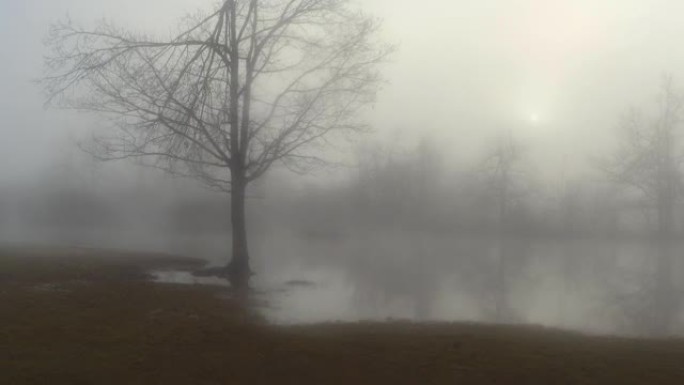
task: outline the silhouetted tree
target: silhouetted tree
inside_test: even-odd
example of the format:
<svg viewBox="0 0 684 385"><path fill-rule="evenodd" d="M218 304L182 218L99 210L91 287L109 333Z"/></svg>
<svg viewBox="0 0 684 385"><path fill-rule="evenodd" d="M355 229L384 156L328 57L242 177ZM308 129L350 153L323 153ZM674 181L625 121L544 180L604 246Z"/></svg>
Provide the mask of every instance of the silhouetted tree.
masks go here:
<svg viewBox="0 0 684 385"><path fill-rule="evenodd" d="M684 98L682 92L676 88L672 79L668 76L664 81L658 100L657 110L653 116L648 116L634 109L625 115L619 127L622 134L622 143L615 155L606 165L605 170L614 181L640 193L643 200L656 219L655 240L658 250L648 287L642 288L650 299L641 310L649 316L648 331L655 334L665 334L669 332L680 307L673 276L674 260L673 240L675 233L675 218L676 204L681 194L681 150L679 139L684 117Z"/></svg>
<svg viewBox="0 0 684 385"><path fill-rule="evenodd" d="M522 200L523 191L522 182L525 178L521 170L522 151L510 134L499 140L494 149L485 160L483 169L486 186L491 196L494 210L496 242L495 259L490 281L494 299L494 316L497 321L509 322L514 321L517 316L509 301L511 294L511 285L514 280L514 271L523 271L523 260L527 257L526 242L519 234L527 225L522 214L525 210Z"/></svg>
<svg viewBox="0 0 684 385"><path fill-rule="evenodd" d="M224 272L234 285L246 288L250 274L245 211L246 192L248 184L262 176L277 162L299 173L323 162L316 148L332 135L358 132L367 128L355 117L359 109L373 101L380 79L377 67L392 49L376 41L379 24L374 19L351 9L349 0L224 0L211 13L189 19L180 33L167 40L125 31L104 22L94 29L84 29L67 22L54 25L47 40L53 54L47 59L48 74L43 81L50 99L61 106L100 113L110 118L111 130L97 137L87 149L102 159L147 158L147 164L177 175L192 177L210 187L231 193L232 260Z"/></svg>

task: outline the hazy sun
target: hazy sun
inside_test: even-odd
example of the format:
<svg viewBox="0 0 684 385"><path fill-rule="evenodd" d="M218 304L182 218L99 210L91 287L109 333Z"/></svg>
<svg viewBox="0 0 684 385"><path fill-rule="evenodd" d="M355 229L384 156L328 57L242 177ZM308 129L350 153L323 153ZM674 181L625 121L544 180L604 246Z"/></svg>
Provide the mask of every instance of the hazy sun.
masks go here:
<svg viewBox="0 0 684 385"><path fill-rule="evenodd" d="M540 120L540 118L539 114L535 113L531 113L528 118L529 122L533 124L537 124Z"/></svg>

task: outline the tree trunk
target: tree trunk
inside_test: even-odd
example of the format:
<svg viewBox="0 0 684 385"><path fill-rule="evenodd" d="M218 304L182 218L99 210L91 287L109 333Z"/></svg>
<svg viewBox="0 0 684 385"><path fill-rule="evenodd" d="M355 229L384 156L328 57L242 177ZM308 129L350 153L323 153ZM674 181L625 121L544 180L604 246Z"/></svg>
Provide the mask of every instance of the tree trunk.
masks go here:
<svg viewBox="0 0 684 385"><path fill-rule="evenodd" d="M245 175L245 159L247 151L246 133L240 131L240 120L239 109L240 103L239 88L240 71L239 44L237 28L237 13L235 0L227 0L228 8L227 18L230 31L230 98L229 109L230 122L231 184L231 212L232 234L232 259L227 269L228 277L232 287L241 293L245 293L249 285L249 280L252 273L249 264L249 259L246 224L245 201L247 182Z"/></svg>
<svg viewBox="0 0 684 385"><path fill-rule="evenodd" d="M234 183L231 195L231 212L232 234L232 259L228 267L228 278L232 286L238 290L244 290L248 288L249 284L249 280L252 274L249 262L249 258L246 223L246 209L245 205L246 185L245 181L241 178L237 178Z"/></svg>

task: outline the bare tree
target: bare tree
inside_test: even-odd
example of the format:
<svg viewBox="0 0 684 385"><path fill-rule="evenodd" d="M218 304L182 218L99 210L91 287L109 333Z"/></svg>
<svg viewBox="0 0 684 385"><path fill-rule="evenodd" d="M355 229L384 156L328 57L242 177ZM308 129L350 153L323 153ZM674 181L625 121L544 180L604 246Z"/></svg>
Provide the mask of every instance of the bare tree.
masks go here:
<svg viewBox="0 0 684 385"><path fill-rule="evenodd" d="M105 135L96 136L88 150L105 160L129 158L146 159L145 164L179 175L195 178L209 187L230 193L233 244L232 259L224 273L236 287L247 287L250 274L245 211L246 187L278 163L298 172L305 172L312 166L324 163L318 148L333 136L363 131L367 128L357 118L359 109L373 101L381 79L377 67L393 49L378 40L379 22L351 8L349 0L222 0L210 13L188 18L178 35L168 38L155 38L122 30L104 22L93 29L80 28L69 21L54 25L47 41L52 53L47 60L48 73L43 81L50 100L63 107L100 113L109 118L111 126Z"/></svg>
<svg viewBox="0 0 684 385"><path fill-rule="evenodd" d="M648 287L643 288L650 300L642 309L650 318L648 324L649 332L660 334L669 332L673 321L679 310L673 273L674 261L673 239L675 234L675 217L676 205L681 193L681 151L678 132L682 127L684 116L684 98L670 77L665 77L658 101L658 108L653 116L646 116L637 110L631 110L623 119L620 125L622 136L622 143L614 157L605 167L606 172L615 182L631 188L634 192L638 192L651 213L655 215L657 225L654 239L658 249Z"/></svg>
<svg viewBox="0 0 684 385"><path fill-rule="evenodd" d="M491 290L494 298L494 317L499 322L508 322L515 321L517 317L509 299L511 295L513 277L524 270L524 260L527 256L527 241L515 233L525 226L520 215L524 209L522 199L524 194L523 185L524 175L521 170L521 163L523 156L521 147L510 134L499 139L494 149L485 159L483 171L488 190L492 195L492 202L496 211L496 245L494 265L491 273Z"/></svg>

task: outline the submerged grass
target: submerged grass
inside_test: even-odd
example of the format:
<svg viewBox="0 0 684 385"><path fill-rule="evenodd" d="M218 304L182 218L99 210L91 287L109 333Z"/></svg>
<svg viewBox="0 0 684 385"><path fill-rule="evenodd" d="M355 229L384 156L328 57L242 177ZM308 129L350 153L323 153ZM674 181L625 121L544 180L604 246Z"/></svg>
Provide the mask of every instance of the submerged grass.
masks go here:
<svg viewBox="0 0 684 385"><path fill-rule="evenodd" d="M7 249L0 252L0 384L335 384L684 384L684 341L654 341L589 336L531 327L504 327L458 324L365 323L283 327L268 325L243 306L226 298L222 288L153 284L144 280L146 270L198 266L200 262L167 256L92 250Z"/></svg>

